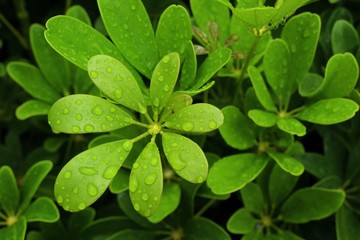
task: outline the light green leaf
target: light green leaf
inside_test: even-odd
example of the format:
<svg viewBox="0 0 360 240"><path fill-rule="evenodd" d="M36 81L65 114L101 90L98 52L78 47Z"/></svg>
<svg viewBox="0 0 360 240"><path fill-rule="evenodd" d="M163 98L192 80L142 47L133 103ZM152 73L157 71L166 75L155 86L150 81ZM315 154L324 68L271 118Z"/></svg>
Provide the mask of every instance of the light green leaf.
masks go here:
<svg viewBox="0 0 360 240"><path fill-rule="evenodd" d="M52 168L53 166L52 162L47 160L43 160L36 163L31 166L27 171L23 177L23 183L20 189L21 198L22 200L20 208L21 210L26 209L29 205L32 198L33 198L41 183Z"/></svg>
<svg viewBox="0 0 360 240"><path fill-rule="evenodd" d="M97 0L101 16L107 31L111 39L120 50L124 57L137 69L148 78L150 78L153 69L159 60L158 53L158 49L156 43L153 29L149 17L143 4L140 0Z"/></svg>
<svg viewBox="0 0 360 240"><path fill-rule="evenodd" d="M42 73L45 77L47 81L55 91L59 94L63 94L70 87L71 81L71 75L69 63L52 48L47 42L44 37L45 27L39 24L33 24L30 28L30 39L31 47L33 51L35 59Z"/></svg>
<svg viewBox="0 0 360 240"><path fill-rule="evenodd" d="M300 82L299 87L299 94L304 97L311 97L317 94L317 93L320 89L320 88L323 83L323 77L317 74L313 73L308 73L302 81Z"/></svg>
<svg viewBox="0 0 360 240"><path fill-rule="evenodd" d="M231 240L231 238L225 230L217 224L209 219L201 217L195 217L187 221L185 226L184 227L184 231L185 239L188 240L204 240L208 239L227 240Z"/></svg>
<svg viewBox="0 0 360 240"><path fill-rule="evenodd" d="M25 239L26 232L27 226L26 220L24 216L20 216L16 223L15 223L12 225L5 228L1 228L0 231L0 239L13 240L21 240Z"/></svg>
<svg viewBox="0 0 360 240"><path fill-rule="evenodd" d="M236 149L242 150L250 148L254 146L256 142L256 137L253 124L239 109L234 106L230 105L222 109L224 116L224 121L223 125L219 129L220 133L223 138L228 145ZM233 130L236 129L236 131Z"/></svg>
<svg viewBox="0 0 360 240"><path fill-rule="evenodd" d="M306 0L288 1L289 0L281 1L278 0L275 5L275 7L277 10L275 15L273 19L274 24L278 25L281 22L285 19L294 14L297 9L305 5L311 1L312 0Z"/></svg>
<svg viewBox="0 0 360 240"><path fill-rule="evenodd" d="M336 227L337 239L340 240L350 240L358 238L359 235L360 237L360 218L358 214L346 204L343 204L340 209L336 212Z"/></svg>
<svg viewBox="0 0 360 240"><path fill-rule="evenodd" d="M359 68L357 62L355 58L352 54L348 53L342 54L336 54L331 57L327 63L325 72L325 76L321 86L319 86L319 89L316 93L315 98L318 99L330 98L345 97L353 90L356 85L358 79L359 73Z"/></svg>
<svg viewBox="0 0 360 240"><path fill-rule="evenodd" d="M270 7L260 6L262 7L246 8L237 8L233 10L234 15L239 18L244 22L254 28L258 30L272 22L272 20L276 13L276 9L274 7Z"/></svg>
<svg viewBox="0 0 360 240"><path fill-rule="evenodd" d="M192 86L191 89L194 90L200 89L203 85L207 83L219 70L230 60L232 51L228 48L219 48L210 54L202 63L199 68L196 75L195 81L195 85Z"/></svg>
<svg viewBox="0 0 360 240"><path fill-rule="evenodd" d="M183 108L187 107L191 105L193 101L192 97L190 95L179 93L181 94L174 93L169 99L166 106L166 110L170 112L173 111L173 112L177 112Z"/></svg>
<svg viewBox="0 0 360 240"><path fill-rule="evenodd" d="M91 25L91 20L88 14L84 8L82 6L78 5L73 5L66 11L66 15L69 16L76 18L89 25Z"/></svg>
<svg viewBox="0 0 360 240"><path fill-rule="evenodd" d="M291 117L287 117L285 118L279 118L279 121L278 119L277 124L278 128L284 131L293 135L302 136L304 136L306 133L306 128L300 121L295 118Z"/></svg>
<svg viewBox="0 0 360 240"><path fill-rule="evenodd" d="M164 188L160 202L160 204L157 210L152 216L148 217L148 220L153 223L157 223L160 222L177 208L180 202L181 195L181 191L180 187L178 183L173 183L169 182L171 183L165 183Z"/></svg>
<svg viewBox="0 0 360 240"><path fill-rule="evenodd" d="M197 60L194 46L192 42L193 41L188 41L185 50L183 63L181 68L180 79L179 81L180 85L180 89L183 90L190 89L194 84L195 79L197 72Z"/></svg>
<svg viewBox="0 0 360 240"><path fill-rule="evenodd" d="M247 210L253 213L259 214L260 215L263 213L265 205L264 199L261 188L258 184L249 182L245 187L244 187L240 190L242 201L246 209Z"/></svg>
<svg viewBox="0 0 360 240"><path fill-rule="evenodd" d="M28 93L35 98L44 101L48 103L52 103L61 97L50 85L45 78L38 68L30 64L21 62L12 62L7 65L7 71L11 78Z"/></svg>
<svg viewBox="0 0 360 240"><path fill-rule="evenodd" d="M226 226L229 231L234 234L245 234L249 233L253 231L258 221L254 218L249 210L245 208L241 208L236 211L236 212L232 214L228 221L227 220Z"/></svg>
<svg viewBox="0 0 360 240"><path fill-rule="evenodd" d="M112 57L105 55L97 55L92 57L91 57L88 63L88 72L90 77L96 86L107 96L117 103L139 112L143 112L146 111L146 106L145 102L144 97L139 86L131 72L119 61Z"/></svg>
<svg viewBox="0 0 360 240"><path fill-rule="evenodd" d="M333 98L329 99L320 100L308 106L302 111L295 116L302 120L318 124L328 125L330 124L334 124L345 121L353 117L359 109L358 104L351 100L342 98Z"/></svg>
<svg viewBox="0 0 360 240"><path fill-rule="evenodd" d="M17 118L21 120L24 120L31 117L36 116L43 115L47 115L51 107L51 104L42 101L36 100L28 100L17 108L15 113Z"/></svg>
<svg viewBox="0 0 360 240"><path fill-rule="evenodd" d="M359 36L356 30L352 24L345 20L341 19L337 21L336 21L332 29L331 34L331 44L333 53L344 53L346 52L355 53L358 48L360 43Z"/></svg>
<svg viewBox="0 0 360 240"><path fill-rule="evenodd" d="M19 189L18 188L16 179L14 174L12 170L9 166L2 166L0 169L0 202L1 210L5 211L8 215L15 215L17 212L18 207L20 199Z"/></svg>
<svg viewBox="0 0 360 240"><path fill-rule="evenodd" d="M301 162L300 162L288 155L277 152L273 150L270 150L266 153L275 161L276 161L279 166L285 171L295 176L297 176L301 175L304 171L304 167Z"/></svg>
<svg viewBox="0 0 360 240"><path fill-rule="evenodd" d="M183 108L178 111L167 117L165 122L165 126L169 128L179 130L185 132L209 132L215 130L220 127L223 123L224 117L221 110L210 104L204 103L198 103Z"/></svg>
<svg viewBox="0 0 360 240"><path fill-rule="evenodd" d="M315 220L319 220L325 218L329 216L338 210L343 203L345 196L344 191L340 190L334 190L318 188L302 188L290 196L282 206L280 210L280 214L282 218L285 222L296 223L304 223Z"/></svg>
<svg viewBox="0 0 360 240"><path fill-rule="evenodd" d="M181 135L175 133L165 132L162 135L162 143L165 155L168 161L175 172L181 177L190 182L195 183L201 183L205 181L207 177L208 173L208 163L205 155L200 146L190 139Z"/></svg>
<svg viewBox="0 0 360 240"><path fill-rule="evenodd" d="M270 94L265 83L264 79L263 79L259 70L253 66L249 66L248 69L248 73L253 87L255 91L257 97L260 102L265 109L269 111L275 112L276 108L274 104ZM279 71L277 67L277 71Z"/></svg>
<svg viewBox="0 0 360 240"><path fill-rule="evenodd" d="M179 73L180 67L180 57L178 53L175 52L168 54L162 58L156 66L152 75L150 85L150 94L152 101L153 108L155 113L160 113L166 104L172 93L176 84Z"/></svg>
<svg viewBox="0 0 360 240"><path fill-rule="evenodd" d="M157 26L156 33L156 40L161 57L171 52L178 52L180 55L181 61L182 63L186 54L186 48L189 46L188 43L192 38L192 29L190 17L188 11L183 7L179 5L170 5L161 15Z"/></svg>
<svg viewBox="0 0 360 240"><path fill-rule="evenodd" d="M52 106L49 112L48 119L50 125L55 131L73 134L96 132L105 132L118 129L127 126L131 124L131 116L126 112L120 108L108 101L99 97L81 94L74 95L71 95L60 99Z"/></svg>
<svg viewBox="0 0 360 240"><path fill-rule="evenodd" d="M96 201L104 192L107 188L131 150L132 148L132 142L128 140L121 140L104 144L103 144L85 151L77 155L68 162L61 170L57 177L55 185L55 196L58 203L67 211L76 212L84 209Z"/></svg>
<svg viewBox="0 0 360 240"><path fill-rule="evenodd" d="M279 118L278 119L278 115L274 114L274 113L261 110L257 109L253 109L248 112L248 114L249 118L253 120L258 126L265 127L270 127L275 126Z"/></svg>
<svg viewBox="0 0 360 240"><path fill-rule="evenodd" d="M261 156L251 153L247 153L243 154L238 154L225 157L214 163L210 169L207 184L215 194L225 194L234 192L241 189L248 183L255 179L262 171L265 167L268 160L266 156Z"/></svg>
<svg viewBox="0 0 360 240"><path fill-rule="evenodd" d="M28 207L24 213L24 215L26 218L27 222L38 222L36 221L45 222L56 222L60 217L59 211L54 203L50 198L44 197L39 197Z"/></svg>
<svg viewBox="0 0 360 240"><path fill-rule="evenodd" d="M122 192L128 189L129 185L129 180L130 172L126 169L120 168L119 170L111 182L109 186L109 189L112 193L117 194Z"/></svg>
<svg viewBox="0 0 360 240"><path fill-rule="evenodd" d="M142 215L146 217L152 216L157 210L159 206L162 195L163 187L163 177L161 159L160 154L158 148L154 142L149 142L140 154L133 165L130 176L129 181L129 190L130 198L135 210Z"/></svg>

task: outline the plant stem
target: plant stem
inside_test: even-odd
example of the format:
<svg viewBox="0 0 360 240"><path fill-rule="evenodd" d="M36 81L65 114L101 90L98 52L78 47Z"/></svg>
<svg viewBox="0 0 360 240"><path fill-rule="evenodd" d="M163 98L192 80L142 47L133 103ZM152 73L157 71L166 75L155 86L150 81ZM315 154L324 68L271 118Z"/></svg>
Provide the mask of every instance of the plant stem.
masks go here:
<svg viewBox="0 0 360 240"><path fill-rule="evenodd" d="M65 10L68 10L72 4L72 0L66 0L65 6Z"/></svg>
<svg viewBox="0 0 360 240"><path fill-rule="evenodd" d="M206 203L195 215L197 217L201 216L204 212L214 204L217 200L216 199L212 199Z"/></svg>
<svg viewBox="0 0 360 240"><path fill-rule="evenodd" d="M132 139L131 140L132 143L136 142L148 136L149 135L151 135L147 132L144 132L144 133Z"/></svg>
<svg viewBox="0 0 360 240"><path fill-rule="evenodd" d="M29 48L29 46L26 40L16 28L6 19L4 15L0 13L0 20L10 31L16 38L24 49L28 50Z"/></svg>
<svg viewBox="0 0 360 240"><path fill-rule="evenodd" d="M21 31L24 37L25 35L26 39L28 36L30 24L29 15L26 8L25 0L15 0L14 3L17 15L18 18L21 26Z"/></svg>

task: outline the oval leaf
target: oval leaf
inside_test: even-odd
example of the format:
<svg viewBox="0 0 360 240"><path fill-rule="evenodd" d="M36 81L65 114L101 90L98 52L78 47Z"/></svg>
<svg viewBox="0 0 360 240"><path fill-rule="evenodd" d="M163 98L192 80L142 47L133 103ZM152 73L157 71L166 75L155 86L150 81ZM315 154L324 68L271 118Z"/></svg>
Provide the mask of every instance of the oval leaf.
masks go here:
<svg viewBox="0 0 360 240"><path fill-rule="evenodd" d="M199 217L195 217L186 222L186 224L184 227L184 239L189 240L203 240L208 239L227 240L231 240L231 238L225 230L221 227L212 221L206 218Z"/></svg>
<svg viewBox="0 0 360 240"><path fill-rule="evenodd" d="M242 208L233 213L229 219L226 224L227 228L231 233L238 234L246 234L251 232L254 230L256 223L257 225L257 220L253 217L251 212L244 208Z"/></svg>
<svg viewBox="0 0 360 240"><path fill-rule="evenodd" d="M215 194L225 194L234 192L241 189L248 183L255 179L262 171L265 167L267 163L267 157L250 153L245 154L238 154L225 157L217 161L213 165L210 169L207 184Z"/></svg>
<svg viewBox="0 0 360 240"><path fill-rule="evenodd" d="M336 212L336 227L337 239L342 240L347 240L356 239L359 235L360 237L360 218L356 211L350 207L346 204L343 204L341 208Z"/></svg>
<svg viewBox="0 0 360 240"><path fill-rule="evenodd" d="M343 19L338 20L334 23L331 33L331 44L333 53L341 53L350 52L354 53L358 49L360 41L359 38L357 31L351 23Z"/></svg>
<svg viewBox="0 0 360 240"><path fill-rule="evenodd" d="M49 112L48 119L49 123L53 130L60 132L75 134L81 133L100 132L105 132L115 130L127 126L131 124L131 116L126 112L120 108L106 100L99 97L88 95L79 94L75 95L71 95L60 99L52 106Z"/></svg>
<svg viewBox="0 0 360 240"><path fill-rule="evenodd" d="M154 142L149 142L140 154L133 165L130 176L129 181L129 190L130 198L135 210L142 215L146 217L152 216L157 210L162 196L163 186L163 177L161 160L160 155L158 148Z"/></svg>
<svg viewBox="0 0 360 240"><path fill-rule="evenodd" d="M253 28L260 30L263 27L268 25L269 24L276 13L276 9L273 7L268 7L262 6L264 7L243 8L237 8L233 10L233 13L238 17L244 22L249 25Z"/></svg>
<svg viewBox="0 0 360 240"><path fill-rule="evenodd" d="M284 131L293 135L302 136L304 136L306 133L306 127L298 120L294 118L290 117L285 117L287 118L280 118L277 122L277 124L278 128Z"/></svg>
<svg viewBox="0 0 360 240"><path fill-rule="evenodd" d="M250 117L256 124L257 125L261 127L270 127L275 126L278 120L278 116L275 114L274 113L261 110L257 109L253 109L248 112L249 119Z"/></svg>
<svg viewBox="0 0 360 240"><path fill-rule="evenodd" d="M121 168L117 173L114 178L111 182L109 188L109 189L112 193L117 194L123 192L128 189L129 185L129 179L130 173L127 169Z"/></svg>
<svg viewBox="0 0 360 240"><path fill-rule="evenodd" d="M107 96L117 103L139 112L144 112L146 108L144 97L139 86L131 72L126 68L126 66L119 61L112 57L105 55L96 55L91 58L88 63L88 72L90 77L97 87Z"/></svg>
<svg viewBox="0 0 360 240"><path fill-rule="evenodd" d="M58 210L56 206L53 201L49 198L45 197L39 197L28 207L24 213L24 215L26 218L27 222L37 222L37 221L50 223L55 222L60 218L60 215Z"/></svg>
<svg viewBox="0 0 360 240"><path fill-rule="evenodd" d="M16 110L16 117L21 120L25 120L26 119L34 116L47 115L51 107L51 104L42 101L36 100L30 100L20 105Z"/></svg>
<svg viewBox="0 0 360 240"><path fill-rule="evenodd" d="M291 157L287 155L274 151L271 150L267 152L270 157L277 162L278 165L285 171L295 176L297 176L301 175L304 171L304 167L302 163Z"/></svg>
<svg viewBox="0 0 360 240"><path fill-rule="evenodd" d="M254 183L248 183L245 187L240 190L241 195L243 203L246 209L251 212L254 213L261 215L263 213L265 205L264 199L261 188L258 184Z"/></svg>
<svg viewBox="0 0 360 240"><path fill-rule="evenodd" d="M179 130L185 132L209 132L215 130L220 127L223 123L224 117L221 110L210 104L204 103L194 104L183 108L171 115L167 117L165 122L165 126L169 128Z"/></svg>
<svg viewBox="0 0 360 240"><path fill-rule="evenodd" d="M188 138L178 134L166 132L162 133L162 143L165 155L167 159L171 166L177 174L186 180L193 183L201 183L206 180L208 173L208 163L205 155L201 148L194 142Z"/></svg>
<svg viewBox="0 0 360 240"><path fill-rule="evenodd" d="M55 196L58 203L67 211L76 212L84 209L96 201L105 191L128 155L132 147L132 143L128 140L121 140L100 145L85 151L77 155L68 162L61 170L57 177L55 185Z"/></svg>
<svg viewBox="0 0 360 240"><path fill-rule="evenodd" d="M16 179L12 170L9 166L2 166L0 169L0 203L1 209L6 211L8 213L15 215L17 211L18 206L20 199L20 195L16 180Z"/></svg>

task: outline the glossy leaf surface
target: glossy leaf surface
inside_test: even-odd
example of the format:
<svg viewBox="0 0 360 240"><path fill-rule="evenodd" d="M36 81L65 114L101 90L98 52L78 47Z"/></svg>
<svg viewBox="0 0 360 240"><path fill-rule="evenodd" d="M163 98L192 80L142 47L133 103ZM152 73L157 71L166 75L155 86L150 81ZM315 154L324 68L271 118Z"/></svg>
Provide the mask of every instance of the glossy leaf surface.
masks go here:
<svg viewBox="0 0 360 240"><path fill-rule="evenodd" d="M245 208L241 208L234 212L229 219L226 224L227 228L231 233L238 234L244 234L252 232L255 227L256 223L257 225L257 220L254 218L249 210Z"/></svg>
<svg viewBox="0 0 360 240"><path fill-rule="evenodd" d="M42 101L36 100L28 100L17 108L16 111L16 117L21 120L24 120L33 116L46 115L47 115L51 107L51 104Z"/></svg>
<svg viewBox="0 0 360 240"><path fill-rule="evenodd" d="M31 204L26 210L23 215L26 217L27 222L33 222L37 221L46 222L55 222L60 218L60 214L56 206L53 201L49 198L45 197L39 197L33 202Z"/></svg>
<svg viewBox="0 0 360 240"><path fill-rule="evenodd" d="M17 210L18 205L20 200L20 195L17 184L15 176L12 170L9 166L2 166L0 169L0 203L1 209L7 212L7 213L15 215Z"/></svg>
<svg viewBox="0 0 360 240"><path fill-rule="evenodd" d="M285 118L279 118L279 121L278 119L277 124L278 128L284 131L293 135L302 136L304 136L306 133L306 128L300 121L295 118L289 117Z"/></svg>
<svg viewBox="0 0 360 240"><path fill-rule="evenodd" d="M223 240L230 240L231 238L225 230L220 226L214 222L209 219L201 217L197 217L189 220L184 227L184 238L188 240L212 239Z"/></svg>
<svg viewBox="0 0 360 240"><path fill-rule="evenodd" d="M253 109L248 112L248 114L249 118L253 120L256 124L257 125L263 127L270 127L275 126L278 120L278 116L276 114L269 112L257 109Z"/></svg>
<svg viewBox="0 0 360 240"><path fill-rule="evenodd" d="M246 209L247 210L253 213L255 213L261 215L264 209L265 201L264 203L264 198L262 192L262 190L258 184L254 183L248 183L245 187L240 190L241 195L243 203Z"/></svg>
<svg viewBox="0 0 360 240"><path fill-rule="evenodd" d="M285 171L295 176L297 176L301 175L304 171L304 167L301 162L300 162L288 155L271 150L267 152L271 158L275 160L280 167Z"/></svg>

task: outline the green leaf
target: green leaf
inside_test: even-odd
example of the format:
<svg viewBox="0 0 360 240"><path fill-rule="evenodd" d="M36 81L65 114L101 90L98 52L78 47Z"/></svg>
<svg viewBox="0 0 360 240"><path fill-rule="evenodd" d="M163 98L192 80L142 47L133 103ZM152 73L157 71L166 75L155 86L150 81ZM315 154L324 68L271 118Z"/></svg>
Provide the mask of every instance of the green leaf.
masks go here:
<svg viewBox="0 0 360 240"><path fill-rule="evenodd" d="M181 177L190 182L195 183L201 183L205 181L207 177L208 173L208 163L205 155L201 148L193 141L188 138L178 134L167 132L163 132L162 135L162 143L165 155L168 161L175 172Z"/></svg>
<svg viewBox="0 0 360 240"><path fill-rule="evenodd" d="M258 184L249 182L245 187L244 187L240 190L242 201L246 209L247 210L253 213L259 214L260 215L262 214L264 210L265 204L261 188Z"/></svg>
<svg viewBox="0 0 360 240"><path fill-rule="evenodd" d="M249 66L248 69L248 73L253 87L255 91L257 97L260 102L265 109L269 111L275 112L276 108L274 104L270 94L265 83L264 79L263 79L259 70L253 66Z"/></svg>
<svg viewBox="0 0 360 240"><path fill-rule="evenodd" d="M27 222L38 222L36 221L45 222L56 222L60 217L60 216L59 212L56 206L52 200L46 197L39 197L28 207L24 213L24 215L26 218Z"/></svg>
<svg viewBox="0 0 360 240"><path fill-rule="evenodd" d="M325 72L325 76L321 86L319 86L319 90L316 92L315 98L317 99L345 97L345 96L349 95L356 85L359 73L359 68L357 62L355 58L352 54L348 53L342 54L336 54L331 57L327 63Z"/></svg>
<svg viewBox="0 0 360 240"><path fill-rule="evenodd" d="M337 21L336 21L332 29L331 34L331 44L333 53L343 53L348 52L355 53L358 48L360 43L359 36L356 30L352 24L345 20L341 19Z"/></svg>
<svg viewBox="0 0 360 240"><path fill-rule="evenodd" d="M29 205L31 200L34 196L40 185L52 168L53 166L52 162L48 160L44 160L36 163L31 166L27 171L23 177L22 181L23 183L20 189L21 198L22 200L20 208L20 210L22 210L26 209Z"/></svg>
<svg viewBox="0 0 360 240"><path fill-rule="evenodd" d="M286 198L291 192L295 186L298 180L298 177L292 175L284 171L280 166L276 164L273 168L270 174L269 179L268 188L270 200L273 206L279 206Z"/></svg>
<svg viewBox="0 0 360 240"><path fill-rule="evenodd" d="M223 123L224 117L220 109L210 104L204 103L198 103L183 108L169 116L165 120L165 126L171 129L179 130L185 132L200 132L198 133L209 132L215 130L220 127Z"/></svg>
<svg viewBox="0 0 360 240"><path fill-rule="evenodd" d="M209 219L201 217L196 217L189 220L184 227L184 239L189 240L205 240L209 239L226 240L230 240L231 238L225 230L217 224Z"/></svg>
<svg viewBox="0 0 360 240"><path fill-rule="evenodd" d="M174 93L169 99L166 106L166 110L169 111L177 112L183 108L190 106L192 104L193 100L191 96L186 94L180 93L181 94Z"/></svg>
<svg viewBox="0 0 360 240"><path fill-rule="evenodd" d="M97 55L92 57L91 57L88 63L88 72L90 77L94 83L104 94L117 103L139 112L143 112L146 111L146 106L145 102L144 97L139 86L131 72L126 68L126 66L119 61L112 57L105 55Z"/></svg>
<svg viewBox="0 0 360 240"><path fill-rule="evenodd" d="M12 62L7 65L7 71L11 78L28 93L33 97L51 104L61 97L49 84L42 73L41 73L39 69L32 65L27 63L19 62Z"/></svg>
<svg viewBox="0 0 360 240"><path fill-rule="evenodd" d="M146 217L150 217L157 211L160 201L163 189L163 177L161 159L159 151L157 145L153 142L149 142L140 154L133 165L130 176L129 181L129 190L131 201L133 205L135 210L142 215Z"/></svg>
<svg viewBox="0 0 360 240"><path fill-rule="evenodd" d="M262 7L246 8L237 8L233 10L234 15L239 18L244 22L254 28L258 30L272 22L272 20L276 13L276 9L274 7L270 7L260 6Z"/></svg>
<svg viewBox="0 0 360 240"><path fill-rule="evenodd" d="M227 220L226 226L229 231L230 232L234 234L246 234L251 232L254 230L257 223L257 220L254 218L249 210L245 208L241 208L236 211L236 212L232 214L228 221Z"/></svg>
<svg viewBox="0 0 360 240"><path fill-rule="evenodd" d="M21 120L24 120L34 116L45 115L47 115L51 107L51 104L42 101L36 100L29 100L19 106L16 110L16 117Z"/></svg>
<svg viewBox="0 0 360 240"><path fill-rule="evenodd" d="M150 240L154 240L156 239L153 233L149 233L149 231L142 230L136 229L125 229L114 234L107 238L105 239L108 240L124 240L122 239L131 240L136 240L143 239Z"/></svg>
<svg viewBox="0 0 360 240"><path fill-rule="evenodd" d="M196 75L195 81L195 85L192 86L191 89L194 90L200 89L203 85L207 83L219 70L230 60L232 51L228 48L220 48L209 54L209 55L202 63L199 68Z"/></svg>
<svg viewBox="0 0 360 240"><path fill-rule="evenodd" d="M315 220L319 220L325 218L329 216L338 210L343 203L345 196L344 191L340 190L334 190L318 188L302 188L290 196L281 207L280 212L282 218L285 222L296 223L304 223Z"/></svg>
<svg viewBox="0 0 360 240"><path fill-rule="evenodd" d="M280 39L276 39L269 42L264 57L264 70L266 77L267 81L279 100L280 104L286 105L290 99L291 94L296 90L297 85L294 78L288 74L288 66L291 60L290 57L290 52L289 48L287 44L284 40Z"/></svg>
<svg viewBox="0 0 360 240"><path fill-rule="evenodd" d="M360 222L360 218L358 214L346 204L343 204L341 208L336 212L336 227L337 239L342 240L350 240L358 238L360 234L360 228L359 230Z"/></svg>
<svg viewBox="0 0 360 240"><path fill-rule="evenodd" d="M293 135L302 136L304 136L306 133L306 128L300 121L295 118L291 117L287 117L285 118L279 118L279 121L278 119L277 124L278 128L284 131Z"/></svg>
<svg viewBox="0 0 360 240"><path fill-rule="evenodd" d="M160 222L177 208L180 202L181 194L181 190L179 184L169 182L171 183L165 183L162 195L160 202L160 204L157 210L152 216L148 217L148 220L153 223L157 223Z"/></svg>
<svg viewBox="0 0 360 240"><path fill-rule="evenodd" d="M288 1L284 0L286 1L277 1L275 5L275 9L276 7L277 9L276 13L273 19L274 24L278 25L279 23L283 21L284 17L285 19L287 18L293 14L294 14L297 9L305 5L311 1L312 0L302 0L292 1Z"/></svg>
<svg viewBox="0 0 360 240"><path fill-rule="evenodd" d="M317 74L313 73L308 73L302 81L300 82L299 87L299 94L304 97L311 97L317 94L317 93L320 89L320 88L323 83L323 77Z"/></svg>
<svg viewBox="0 0 360 240"><path fill-rule="evenodd" d="M0 239L13 240L21 240L25 239L26 232L27 228L27 225L26 220L24 216L20 216L16 223L15 223L12 225L5 228L1 228L0 231Z"/></svg>
<svg viewBox="0 0 360 240"><path fill-rule="evenodd" d="M189 45L188 44L192 37L192 29L190 17L188 11L183 7L179 5L170 5L161 15L157 26L156 33L156 41L158 46L159 52L161 57L171 52L179 52L180 56L182 63L186 55L186 49Z"/></svg>
<svg viewBox="0 0 360 240"><path fill-rule="evenodd" d="M328 161L331 159L324 157L324 156L317 153L306 153L295 157L297 158L296 159L302 163L305 167L306 171L318 178L321 179L335 174L336 176L337 167L338 167L334 161Z"/></svg>
<svg viewBox="0 0 360 240"><path fill-rule="evenodd" d="M263 156L259 156L255 154L251 153L247 153L243 154L238 154L225 157L214 163L210 169L207 184L215 194L225 194L234 192L241 189L248 183L255 179L262 171L265 167L268 161L267 157Z"/></svg>
<svg viewBox="0 0 360 240"><path fill-rule="evenodd" d="M49 123L53 130L66 133L74 134L96 132L106 132L127 126L131 124L132 117L127 112L108 101L99 97L81 94L75 94L77 95L72 95L62 98L53 104L49 112L48 119Z"/></svg>
<svg viewBox="0 0 360 240"><path fill-rule="evenodd" d="M166 104L172 93L176 84L180 68L180 57L178 53L174 52L164 56L156 66L152 75L150 85L150 94L152 101L153 108L155 113L160 113Z"/></svg>
<svg viewBox="0 0 360 240"><path fill-rule="evenodd" d="M195 79L197 72L197 60L194 46L192 42L193 41L188 41L185 50L183 63L181 68L180 79L179 81L180 85L180 89L183 90L190 89L194 84Z"/></svg>
<svg viewBox="0 0 360 240"><path fill-rule="evenodd" d="M82 210L96 201L103 193L107 188L111 180L113 179L132 148L132 142L128 140L120 140L113 142L103 144L85 151L77 155L68 162L61 170L57 177L55 185L55 196L57 201L65 210L73 212Z"/></svg>
<svg viewBox="0 0 360 240"><path fill-rule="evenodd" d="M279 118L278 119L278 115L274 114L274 113L261 110L257 109L253 109L248 112L248 114L249 118L253 120L256 124L257 125L263 127L270 127L275 126Z"/></svg>
<svg viewBox="0 0 360 240"><path fill-rule="evenodd" d="M45 77L47 81L51 86L58 94L62 94L70 87L71 81L71 75L69 63L52 48L50 46L46 41L44 35L45 29L46 28L39 24L33 24L30 28L30 39L31 47L33 51L35 59L42 73Z"/></svg>
<svg viewBox="0 0 360 240"><path fill-rule="evenodd" d="M91 20L85 9L82 6L78 5L74 5L67 9L66 14L68 16L70 16L76 18L89 25L91 25Z"/></svg>
<svg viewBox="0 0 360 240"><path fill-rule="evenodd" d="M302 111L295 116L302 120L318 124L328 125L330 124L334 124L345 121L353 117L359 109L358 104L351 100L342 98L333 98L329 99L320 100L308 106Z"/></svg>
<svg viewBox="0 0 360 240"><path fill-rule="evenodd" d="M222 109L224 116L224 121L223 125L219 129L220 133L222 137L228 145L236 149L243 150L250 148L254 146L256 142L256 137L253 124L239 109L234 106L230 105ZM236 129L236 131L233 130Z"/></svg>
<svg viewBox="0 0 360 240"><path fill-rule="evenodd" d="M14 215L16 214L20 199L20 196L18 188L16 179L12 170L9 166L2 166L0 169L0 203L1 209L5 211L8 215Z"/></svg>
<svg viewBox="0 0 360 240"><path fill-rule="evenodd" d="M130 174L128 170L121 168L117 173L114 178L111 182L109 188L109 189L112 193L117 194L122 192L128 189L129 185L129 178Z"/></svg>
<svg viewBox="0 0 360 240"><path fill-rule="evenodd" d="M90 224L93 223L95 216L96 212L94 208L89 207L79 212L74 213L69 217L68 224L68 229L73 232L77 232L81 231Z"/></svg>
<svg viewBox="0 0 360 240"><path fill-rule="evenodd" d="M285 154L280 153L273 150L270 150L266 153L275 161L276 161L279 166L285 171L295 176L297 176L301 175L304 171L304 167L301 162L298 161L292 157Z"/></svg>
<svg viewBox="0 0 360 240"><path fill-rule="evenodd" d="M119 0L115 1L111 0L100 0L98 4L101 16L107 31L111 39L120 50L124 57L137 69L148 78L150 78L153 69L158 61L159 61L158 52L153 29L148 15L144 6L140 0Z"/></svg>

